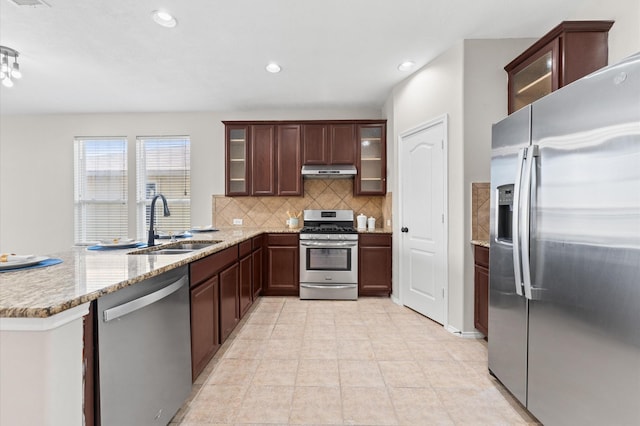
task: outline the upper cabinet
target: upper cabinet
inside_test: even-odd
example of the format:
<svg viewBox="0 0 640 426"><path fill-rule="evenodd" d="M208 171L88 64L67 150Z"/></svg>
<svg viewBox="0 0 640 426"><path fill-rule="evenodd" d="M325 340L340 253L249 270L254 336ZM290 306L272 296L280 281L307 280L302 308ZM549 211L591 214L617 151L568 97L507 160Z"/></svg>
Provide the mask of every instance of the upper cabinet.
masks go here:
<svg viewBox="0 0 640 426"><path fill-rule="evenodd" d="M303 135L302 139L303 161L303 165L318 165L339 164L354 165L356 160L355 127L353 123L339 123L333 124L321 123L303 124Z"/></svg>
<svg viewBox="0 0 640 426"><path fill-rule="evenodd" d="M607 65L608 61L608 32L614 21L564 21L540 39L505 67L508 74L508 110L509 114L562 87L582 77Z"/></svg>
<svg viewBox="0 0 640 426"><path fill-rule="evenodd" d="M248 138L249 132L249 126L245 125L226 125L226 166L225 171L226 179L226 195L249 195L249 142Z"/></svg>
<svg viewBox="0 0 640 426"><path fill-rule="evenodd" d="M354 195L386 195L386 120L336 120L334 121L259 121L253 122L225 121L226 135L226 196L302 196L304 192L301 170L302 165L354 165L358 171L353 186Z"/></svg>
<svg viewBox="0 0 640 426"><path fill-rule="evenodd" d="M359 124L357 127L357 160L356 167L358 171L355 179L354 192L357 195L386 195L386 124L380 123L378 124Z"/></svg>

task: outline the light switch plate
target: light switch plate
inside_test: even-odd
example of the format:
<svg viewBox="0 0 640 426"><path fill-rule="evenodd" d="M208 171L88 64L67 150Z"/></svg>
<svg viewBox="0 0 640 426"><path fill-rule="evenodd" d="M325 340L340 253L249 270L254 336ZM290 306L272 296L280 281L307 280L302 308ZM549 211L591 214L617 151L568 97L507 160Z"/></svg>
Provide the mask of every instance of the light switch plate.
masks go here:
<svg viewBox="0 0 640 426"><path fill-rule="evenodd" d="M243 219L240 219L236 218L234 219L233 220L233 225L242 225L243 223Z"/></svg>

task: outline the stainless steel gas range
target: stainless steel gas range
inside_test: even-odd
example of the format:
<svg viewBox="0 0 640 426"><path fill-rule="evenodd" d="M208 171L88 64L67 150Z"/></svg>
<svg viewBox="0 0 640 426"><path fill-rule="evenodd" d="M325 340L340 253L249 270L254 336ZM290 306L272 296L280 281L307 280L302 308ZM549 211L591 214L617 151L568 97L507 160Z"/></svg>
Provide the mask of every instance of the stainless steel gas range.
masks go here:
<svg viewBox="0 0 640 426"><path fill-rule="evenodd" d="M358 233L354 226L354 213L350 210L304 210L304 226L300 233L300 299L356 300L358 296Z"/></svg>

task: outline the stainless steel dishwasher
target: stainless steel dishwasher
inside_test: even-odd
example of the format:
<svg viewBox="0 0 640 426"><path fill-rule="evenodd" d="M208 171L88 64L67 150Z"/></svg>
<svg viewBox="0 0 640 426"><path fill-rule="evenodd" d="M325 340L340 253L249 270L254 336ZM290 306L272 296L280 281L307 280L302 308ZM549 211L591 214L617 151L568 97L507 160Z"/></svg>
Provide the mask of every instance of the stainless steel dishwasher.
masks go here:
<svg viewBox="0 0 640 426"><path fill-rule="evenodd" d="M187 267L180 267L97 299L99 395L99 417L102 426L149 425L167 425L189 395L191 388L190 321L188 272Z"/></svg>

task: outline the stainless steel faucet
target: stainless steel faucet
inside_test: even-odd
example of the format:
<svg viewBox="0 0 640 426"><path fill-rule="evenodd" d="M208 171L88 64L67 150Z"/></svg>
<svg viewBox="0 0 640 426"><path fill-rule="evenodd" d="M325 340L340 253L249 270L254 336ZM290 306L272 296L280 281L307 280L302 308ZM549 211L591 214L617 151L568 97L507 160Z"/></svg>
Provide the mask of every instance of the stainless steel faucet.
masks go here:
<svg viewBox="0 0 640 426"><path fill-rule="evenodd" d="M157 199L160 197L163 203L164 209L163 215L166 217L171 215L168 207L166 198L161 194L157 194L152 200L151 204L150 217L148 239L148 247L151 247L155 245L155 233L154 229L155 211L155 204Z"/></svg>

